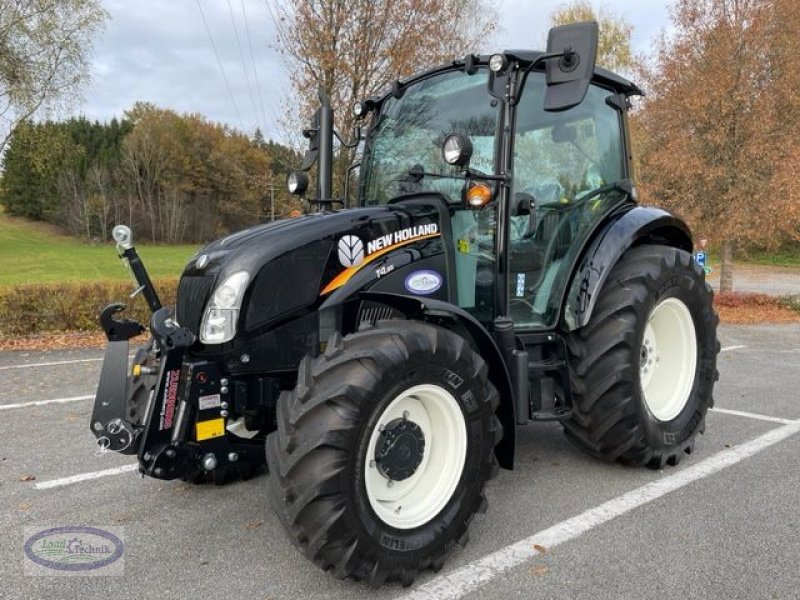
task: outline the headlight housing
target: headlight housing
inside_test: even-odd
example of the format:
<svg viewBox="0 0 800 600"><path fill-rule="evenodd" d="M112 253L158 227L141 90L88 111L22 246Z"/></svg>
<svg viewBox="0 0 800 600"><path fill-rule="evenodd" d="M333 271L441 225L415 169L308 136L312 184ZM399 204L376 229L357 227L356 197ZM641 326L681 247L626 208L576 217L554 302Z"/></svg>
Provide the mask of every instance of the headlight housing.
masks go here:
<svg viewBox="0 0 800 600"><path fill-rule="evenodd" d="M442 148L442 156L445 162L454 166L464 166L468 164L473 152L473 147L471 141L466 135L459 133L454 133L447 136L444 141Z"/></svg>
<svg viewBox="0 0 800 600"><path fill-rule="evenodd" d="M243 298L250 275L245 271L240 271L229 276L216 288L204 312L200 329L200 342L207 344L222 344L235 338L238 319Z"/></svg>

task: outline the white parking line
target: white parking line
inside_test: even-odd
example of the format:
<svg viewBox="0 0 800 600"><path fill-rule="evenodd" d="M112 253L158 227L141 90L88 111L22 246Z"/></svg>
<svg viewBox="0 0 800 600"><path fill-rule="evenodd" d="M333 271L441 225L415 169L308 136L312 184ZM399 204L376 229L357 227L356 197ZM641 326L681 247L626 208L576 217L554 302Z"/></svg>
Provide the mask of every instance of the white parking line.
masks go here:
<svg viewBox="0 0 800 600"><path fill-rule="evenodd" d="M35 484L35 489L47 489L65 486L84 481L96 479L108 476L116 475L132 471L138 469L138 463L99 471L86 473L47 481L39 482Z"/></svg>
<svg viewBox="0 0 800 600"><path fill-rule="evenodd" d="M538 545L548 549L576 538L593 529L673 491L713 474L744 460L800 431L800 421L793 421L739 446L724 450L694 465L640 487L493 553L457 569L451 573L437 577L400 598L400 600L455 600L478 589L504 572L529 560L539 554Z"/></svg>
<svg viewBox="0 0 800 600"><path fill-rule="evenodd" d="M795 422L793 420L754 413L741 411L737 410L715 407L710 409L711 411L730 415L771 422L783 424L790 424Z"/></svg>
<svg viewBox="0 0 800 600"><path fill-rule="evenodd" d="M57 361L37 363L14 365L0 366L0 371L18 369L55 366L69 364L96 362L100 362L104 359L102 357L98 358L81 359Z"/></svg>
<svg viewBox="0 0 800 600"><path fill-rule="evenodd" d="M745 345L734 345L732 346L723 347L720 349L720 353L725 352L742 349L747 348L747 346Z"/></svg>
<svg viewBox="0 0 800 600"><path fill-rule="evenodd" d="M71 397L52 399L27 402L10 404L6 404L0 405L0 411L21 408L40 406L52 404L56 404L67 403L86 400L95 398L94 394L87 395Z"/></svg>

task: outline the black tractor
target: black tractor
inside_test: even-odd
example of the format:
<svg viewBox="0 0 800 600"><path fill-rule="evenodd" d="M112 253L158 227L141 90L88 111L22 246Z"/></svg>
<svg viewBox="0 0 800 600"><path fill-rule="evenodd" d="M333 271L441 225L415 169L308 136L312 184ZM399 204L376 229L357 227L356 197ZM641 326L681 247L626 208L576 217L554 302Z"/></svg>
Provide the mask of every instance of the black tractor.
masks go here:
<svg viewBox="0 0 800 600"><path fill-rule="evenodd" d="M157 478L223 482L268 468L271 501L294 544L319 567L376 584L392 578L409 585L422 568L440 569L450 550L465 542L472 517L487 508L483 489L498 467L513 468L516 429L540 421L559 421L571 442L599 459L659 469L691 453L712 401L718 349L712 293L692 255L693 241L685 223L665 211L638 205L632 173L627 111L640 89L626 79L595 66L597 24L558 26L549 33L547 52L509 51L488 56L474 55L394 84L385 96L365 99L354 108L365 124L355 203L332 193L333 114L325 95L309 130L310 146L302 169L289 176L289 189L302 196L309 184L306 172L316 163L315 194L306 215L252 227L209 244L190 260L181 276L175 309L162 306L125 226L115 229L117 245L152 311L149 346L139 350L129 366L128 340L145 330L138 322L114 316L125 307L114 303L100 317L109 340L90 427L103 448L137 456L142 474Z"/></svg>

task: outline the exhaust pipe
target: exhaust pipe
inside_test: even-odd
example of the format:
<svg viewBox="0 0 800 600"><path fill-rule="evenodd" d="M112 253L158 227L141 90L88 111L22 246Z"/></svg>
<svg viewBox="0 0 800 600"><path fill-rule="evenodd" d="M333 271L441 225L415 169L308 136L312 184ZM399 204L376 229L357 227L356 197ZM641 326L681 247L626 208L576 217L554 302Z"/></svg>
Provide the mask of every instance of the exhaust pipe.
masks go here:
<svg viewBox="0 0 800 600"><path fill-rule="evenodd" d="M318 95L321 105L319 116L319 152L317 176L317 200L332 200L333 142L334 128L333 119L333 110L328 96L321 86L318 91Z"/></svg>

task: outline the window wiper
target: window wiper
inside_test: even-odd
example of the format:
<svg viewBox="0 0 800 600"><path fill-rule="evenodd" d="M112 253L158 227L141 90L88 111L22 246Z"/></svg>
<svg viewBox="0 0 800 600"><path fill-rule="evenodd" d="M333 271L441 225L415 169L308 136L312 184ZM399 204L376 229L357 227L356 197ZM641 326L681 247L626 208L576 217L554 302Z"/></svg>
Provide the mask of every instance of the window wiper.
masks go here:
<svg viewBox="0 0 800 600"><path fill-rule="evenodd" d="M456 179L465 179L491 181L500 181L510 183L510 178L506 175L495 175L484 173L475 169L467 168L463 168L459 174L446 174L434 173L425 171L421 164L416 164L408 170L408 174L414 181L419 182L425 177Z"/></svg>
<svg viewBox="0 0 800 600"><path fill-rule="evenodd" d="M408 174L414 182L421 182L424 177L455 179L464 179L465 175L463 173L459 174L448 174L434 173L425 171L423 165L417 164L408 169Z"/></svg>
<svg viewBox="0 0 800 600"><path fill-rule="evenodd" d="M601 186L590 191L576 199L577 202L581 202L583 203L593 198L611 191L620 191L636 201L637 195L635 186L632 180L628 178L624 178Z"/></svg>

